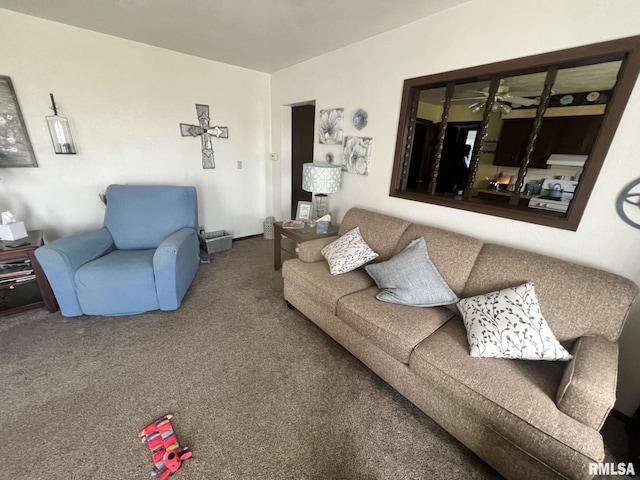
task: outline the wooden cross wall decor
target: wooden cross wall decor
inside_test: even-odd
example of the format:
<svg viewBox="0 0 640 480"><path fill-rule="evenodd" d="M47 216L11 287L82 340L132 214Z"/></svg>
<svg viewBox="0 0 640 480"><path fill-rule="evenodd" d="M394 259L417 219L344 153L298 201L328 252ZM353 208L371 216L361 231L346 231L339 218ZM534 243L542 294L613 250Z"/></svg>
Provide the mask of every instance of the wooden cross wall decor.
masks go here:
<svg viewBox="0 0 640 480"><path fill-rule="evenodd" d="M202 144L202 161L204 169L213 169L215 166L213 151L211 143L211 137L222 138L228 138L228 127L210 126L209 105L196 104L197 116L198 116L199 126L180 123L181 136L201 136Z"/></svg>

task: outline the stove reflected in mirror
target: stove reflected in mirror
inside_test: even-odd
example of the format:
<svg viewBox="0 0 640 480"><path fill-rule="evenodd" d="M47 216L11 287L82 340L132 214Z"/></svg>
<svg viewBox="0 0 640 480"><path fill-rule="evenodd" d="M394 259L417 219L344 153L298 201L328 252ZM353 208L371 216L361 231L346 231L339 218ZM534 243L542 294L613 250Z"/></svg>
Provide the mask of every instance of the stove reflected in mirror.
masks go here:
<svg viewBox="0 0 640 480"><path fill-rule="evenodd" d="M578 225L621 115L638 75L640 36L626 39L419 78L405 81L394 168L390 195L398 197L574 230ZM545 202L540 192L557 183L563 192Z"/></svg>

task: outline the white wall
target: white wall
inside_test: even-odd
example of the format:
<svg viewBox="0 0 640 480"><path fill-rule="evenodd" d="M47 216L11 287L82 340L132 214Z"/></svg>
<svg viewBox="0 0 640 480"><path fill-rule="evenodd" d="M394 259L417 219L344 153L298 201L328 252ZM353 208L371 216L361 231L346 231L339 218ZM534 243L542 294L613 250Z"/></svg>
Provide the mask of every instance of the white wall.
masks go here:
<svg viewBox="0 0 640 480"><path fill-rule="evenodd" d="M636 133L640 120L640 87L634 90L578 231L572 232L395 198L388 197L393 162L402 88L404 79L640 34L640 3L635 0L534 0L474 0L440 14L272 74L272 140L274 150L287 142L289 131L281 127L283 106L303 101L316 100L316 110L337 107L345 107L345 135L371 136L374 140L369 176L344 175L342 190L331 197L332 209L340 218L350 206L360 206L480 237L486 240L536 251L608 270L625 276L640 284L640 230L633 229L621 221L615 212L615 198L624 186L640 176L640 136ZM621 340L621 347L618 409L631 415L640 402L640 305L635 304ZM282 154L281 161L273 163L273 213L283 219L289 210L290 155ZM357 107L369 112L369 125L359 133L349 122ZM327 151L339 149L318 144L316 139L315 159L322 162Z"/></svg>
<svg viewBox="0 0 640 480"><path fill-rule="evenodd" d="M198 189L200 222L208 231L226 229L238 237L262 232L262 222L267 214L267 174L270 134L269 75L141 44L0 9L0 74L11 77L40 168L0 168L0 210L10 209L32 229L43 229L49 239L101 225L104 212L97 195L110 183L136 183L194 185ZM195 103L209 105L213 125L229 126L229 139L213 139L216 169L202 169L200 137L181 137L179 123L197 124ZM44 116L51 115L49 93L54 93L61 115L69 118L78 152L75 156L54 154ZM237 169L237 161L243 161L243 169Z"/></svg>

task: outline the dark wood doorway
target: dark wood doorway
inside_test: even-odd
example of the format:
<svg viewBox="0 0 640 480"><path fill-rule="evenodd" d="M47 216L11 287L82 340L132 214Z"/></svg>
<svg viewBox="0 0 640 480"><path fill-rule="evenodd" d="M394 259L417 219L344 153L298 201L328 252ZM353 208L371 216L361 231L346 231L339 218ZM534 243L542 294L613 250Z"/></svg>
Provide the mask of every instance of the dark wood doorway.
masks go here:
<svg viewBox="0 0 640 480"><path fill-rule="evenodd" d="M315 105L301 105L292 107L292 141L291 210L291 218L295 220L297 205L298 201L312 201L312 193L302 190L302 174L303 164L313 162L314 137Z"/></svg>
<svg viewBox="0 0 640 480"><path fill-rule="evenodd" d="M431 172L431 166L434 153L434 148L437 143L438 126L430 121L421 119L417 119L415 127L415 141L412 151L406 188L412 190L426 190L429 180Z"/></svg>

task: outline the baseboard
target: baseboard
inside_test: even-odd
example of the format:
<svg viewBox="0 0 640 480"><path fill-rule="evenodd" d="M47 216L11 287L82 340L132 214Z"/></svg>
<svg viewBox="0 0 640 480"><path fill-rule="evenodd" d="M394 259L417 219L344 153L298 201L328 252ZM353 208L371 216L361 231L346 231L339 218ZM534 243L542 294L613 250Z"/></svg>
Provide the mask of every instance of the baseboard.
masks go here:
<svg viewBox="0 0 640 480"><path fill-rule="evenodd" d="M263 237L264 234L263 233L259 233L259 234L250 235L241 237L233 238L233 241L238 241L250 239L259 237Z"/></svg>

